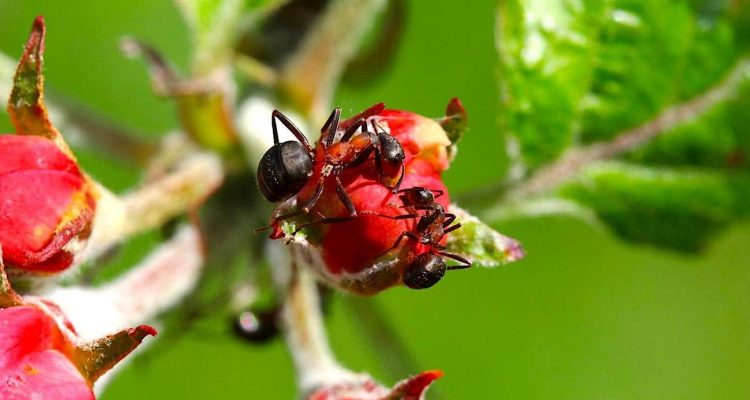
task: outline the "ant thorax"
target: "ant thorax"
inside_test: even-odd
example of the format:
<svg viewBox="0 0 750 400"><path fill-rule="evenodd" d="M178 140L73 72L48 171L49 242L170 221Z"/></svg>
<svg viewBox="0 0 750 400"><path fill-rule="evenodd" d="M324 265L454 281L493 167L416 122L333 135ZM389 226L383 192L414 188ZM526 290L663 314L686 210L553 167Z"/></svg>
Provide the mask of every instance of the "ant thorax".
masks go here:
<svg viewBox="0 0 750 400"><path fill-rule="evenodd" d="M335 166L334 164L330 163L326 163L323 167L321 171L321 175L325 176L329 176L332 172Z"/></svg>

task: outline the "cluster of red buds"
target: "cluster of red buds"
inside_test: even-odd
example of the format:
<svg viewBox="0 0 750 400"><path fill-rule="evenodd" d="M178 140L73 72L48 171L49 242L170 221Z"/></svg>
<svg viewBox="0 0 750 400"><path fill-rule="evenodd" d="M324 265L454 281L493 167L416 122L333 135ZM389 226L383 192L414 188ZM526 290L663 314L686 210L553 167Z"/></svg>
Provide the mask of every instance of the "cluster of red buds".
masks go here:
<svg viewBox="0 0 750 400"><path fill-rule="evenodd" d="M325 280L336 287L359 294L370 295L399 283L418 289L430 287L439 281L447 269L466 268L472 264L463 257L446 251L447 234L461 226L449 212L450 196L441 178L442 172L449 166L452 143L440 122L410 112L387 109L380 103L347 120L339 121L340 110L335 110L321 130L321 137L314 147L309 145L303 133L281 113L275 111L272 118L274 145L262 158L258 170L259 189L269 201L284 201L275 211L271 222L272 238L295 236L303 231L306 241L321 250L322 260L318 271ZM277 118L293 133L297 141L278 142ZM465 118L465 112L458 99L453 99L448 106L449 111L458 112ZM445 257L458 261L459 265L447 267Z"/></svg>
<svg viewBox="0 0 750 400"><path fill-rule="evenodd" d="M98 252L104 251L137 229L125 223L128 209L125 201L109 192L84 173L62 136L52 123L44 101L43 62L45 27L43 17L37 17L17 68L7 110L16 132L0 135L0 400L46 399L67 400L95 399L94 383L137 347L146 336L155 335L156 331L148 325L139 325L173 303L192 287L203 263L199 236L195 228L186 226L156 250L152 256L126 274L96 288L83 285L57 286L55 279ZM156 184L140 194L141 202L133 202L136 210L155 203L154 199L166 204L166 214L173 215L178 207L159 196L165 192ZM133 213L130 220L158 222L163 216L143 218ZM173 179L166 186L171 190L186 190ZM187 193L192 199L198 195Z"/></svg>

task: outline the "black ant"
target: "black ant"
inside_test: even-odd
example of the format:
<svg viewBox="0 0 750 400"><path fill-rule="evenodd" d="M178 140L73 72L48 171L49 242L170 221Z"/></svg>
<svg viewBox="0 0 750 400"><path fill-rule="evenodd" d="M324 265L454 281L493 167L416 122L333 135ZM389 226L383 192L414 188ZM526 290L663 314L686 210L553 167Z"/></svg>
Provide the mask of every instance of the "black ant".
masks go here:
<svg viewBox="0 0 750 400"><path fill-rule="evenodd" d="M400 206L411 213L398 216L392 216L376 214L384 217L395 219L419 218L413 231L405 231L400 234L393 246L381 254L385 254L398 247L405 237L414 240L419 243L429 246L429 250L417 256L405 269L402 275L402 282L407 286L413 289L422 289L431 287L441 279L447 270L451 270L468 268L472 265L470 261L456 254L444 251L446 247L439 243L446 234L460 228L460 222L452 225L456 218L455 214L447 213L442 205L436 202L434 199L443 195L443 191L427 189L422 187L414 187L397 191L404 206ZM450 258L463 264L448 267L441 256ZM422 215L417 211L425 211Z"/></svg>
<svg viewBox="0 0 750 400"><path fill-rule="evenodd" d="M299 193L317 171L319 175L318 181L312 196L295 212L274 218L273 223L302 214L308 214L320 198L324 190L326 181L331 176L335 179L337 195L349 213L349 218L357 217L357 212L342 183L340 176L347 167L355 166L367 160L371 153L375 153L375 164L381 179L385 177L393 179L400 175L397 185L392 190L397 191L404 174L404 151L400 143L383 129L377 130L377 124L373 121L374 132L367 131L367 123L368 119L382 112L385 107L382 102L371 107L354 117L352 123L340 123L341 108L336 108L321 129L322 136L317 149L313 149L302 132L285 116L278 109L272 112L272 126L274 145L262 156L257 173L257 180L261 193L269 202L277 202L285 200ZM298 140L279 143L276 120L277 118ZM335 137L339 128L345 128L339 140L335 142ZM316 161L323 163L316 172Z"/></svg>

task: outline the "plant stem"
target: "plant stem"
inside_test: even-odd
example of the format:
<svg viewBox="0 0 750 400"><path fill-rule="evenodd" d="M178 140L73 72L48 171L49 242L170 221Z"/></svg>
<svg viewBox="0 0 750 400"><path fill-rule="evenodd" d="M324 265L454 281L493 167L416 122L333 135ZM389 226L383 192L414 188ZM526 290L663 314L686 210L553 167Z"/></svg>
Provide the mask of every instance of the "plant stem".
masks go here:
<svg viewBox="0 0 750 400"><path fill-rule="evenodd" d="M554 163L540 170L529 179L521 183L508 192L506 197L511 200L517 200L532 197L545 192L555 187L574 176L579 171L594 162L615 157L640 146L680 125L690 122L708 111L718 104L734 96L743 81L747 80L750 73L750 59L744 58L739 61L722 81L702 94L686 102L668 108L653 119L637 127L626 130L616 135L614 139L608 142L597 143L581 148L570 150Z"/></svg>
<svg viewBox="0 0 750 400"><path fill-rule="evenodd" d="M112 282L98 288L76 286L58 288L43 296L61 307L65 314L72 322L82 340L91 340L113 332L125 326L133 326L152 320L161 312L177 303L195 286L204 265L203 249L199 232L193 226L183 226L172 238L161 245L138 265Z"/></svg>
<svg viewBox="0 0 750 400"><path fill-rule="evenodd" d="M385 4L385 0L331 0L324 14L306 37L301 47L285 66L279 77L280 88L299 109L312 121L322 121L328 113L336 85L347 64L353 57L364 35L372 24L375 17Z"/></svg>
<svg viewBox="0 0 750 400"><path fill-rule="evenodd" d="M362 380L359 376L347 370L338 364L332 353L326 336L315 279L305 265L299 265L303 257L294 257L292 263L292 276L283 306L282 319L286 340L292 355L297 373L300 390L303 395L310 392L323 385Z"/></svg>
<svg viewBox="0 0 750 400"><path fill-rule="evenodd" d="M91 236L80 261L86 261L103 253L116 244L130 236L158 227L177 216L191 212L207 198L223 181L223 167L218 157L210 153L195 153L178 164L172 172L150 182L131 193L118 198L101 187L97 207L97 211Z"/></svg>

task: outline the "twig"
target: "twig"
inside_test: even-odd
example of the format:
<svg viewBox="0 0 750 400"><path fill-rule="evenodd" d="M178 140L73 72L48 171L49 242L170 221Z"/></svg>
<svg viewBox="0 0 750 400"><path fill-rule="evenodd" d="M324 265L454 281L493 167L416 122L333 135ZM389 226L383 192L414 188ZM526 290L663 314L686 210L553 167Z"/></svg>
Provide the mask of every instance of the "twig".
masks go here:
<svg viewBox="0 0 750 400"><path fill-rule="evenodd" d="M83 287L78 286L58 288L44 296L59 306L71 320L82 339L92 339L110 333L124 326L140 324L153 319L161 312L174 305L193 288L200 274L204 259L199 232L194 227L184 226L168 241L164 243L138 265L114 281L99 288Z"/></svg>
<svg viewBox="0 0 750 400"><path fill-rule="evenodd" d="M691 121L705 113L718 104L732 97L743 81L747 79L750 72L750 59L744 58L739 61L726 77L716 86L687 102L670 107L653 119L640 126L621 132L611 142L597 143L581 148L572 150L563 155L558 161L540 170L530 178L517 186L508 193L507 198L511 200L523 199L537 195L553 188L572 177L586 166L593 162L617 156L631 150L680 125Z"/></svg>
<svg viewBox="0 0 750 400"><path fill-rule="evenodd" d="M174 171L150 182L133 192L122 197L118 197L101 188L92 233L84 252L76 262L83 262L96 257L131 235L155 228L180 215L188 213L203 202L223 181L223 167L217 156L209 153L196 153L177 165Z"/></svg>
<svg viewBox="0 0 750 400"><path fill-rule="evenodd" d="M375 17L385 4L385 0L333 0L328 6L325 13L307 36L300 49L283 68L279 77L281 90L313 121L324 119L330 105L335 87L346 65L352 58L364 35L372 24Z"/></svg>
<svg viewBox="0 0 750 400"><path fill-rule="evenodd" d="M321 386L328 384L362 380L362 377L347 370L338 364L333 355L326 337L315 278L311 274L305 265L299 265L303 259L295 254L292 263L292 275L288 292L284 300L282 318L286 340L292 355L296 369L301 393L305 394Z"/></svg>

